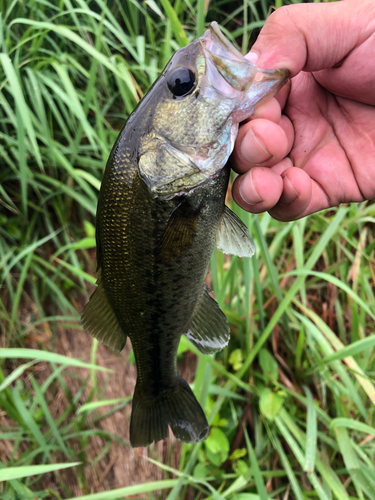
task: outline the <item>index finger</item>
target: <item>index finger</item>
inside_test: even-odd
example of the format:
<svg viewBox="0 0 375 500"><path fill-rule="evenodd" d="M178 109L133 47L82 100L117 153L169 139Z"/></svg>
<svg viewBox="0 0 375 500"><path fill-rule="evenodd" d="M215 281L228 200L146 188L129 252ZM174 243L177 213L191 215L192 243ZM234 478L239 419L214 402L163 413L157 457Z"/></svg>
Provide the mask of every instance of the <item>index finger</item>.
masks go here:
<svg viewBox="0 0 375 500"><path fill-rule="evenodd" d="M348 0L339 2L290 5L279 8L268 18L258 38L247 57L259 67L266 69L273 69L285 68L289 70L291 78L301 71L316 71L336 66L352 50L370 36L373 29L368 19L373 19L375 14L375 6L373 0L368 0L360 2L356 0Z"/></svg>

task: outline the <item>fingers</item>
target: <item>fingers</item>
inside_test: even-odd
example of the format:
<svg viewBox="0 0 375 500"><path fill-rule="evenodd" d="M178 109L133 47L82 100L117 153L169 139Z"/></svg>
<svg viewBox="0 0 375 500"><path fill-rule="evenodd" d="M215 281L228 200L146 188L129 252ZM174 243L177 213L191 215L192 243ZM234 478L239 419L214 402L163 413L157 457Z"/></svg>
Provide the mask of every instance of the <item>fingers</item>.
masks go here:
<svg viewBox="0 0 375 500"><path fill-rule="evenodd" d="M293 128L290 121L287 117L283 116L278 124L266 119L259 119L253 120L245 124L240 128L235 147L231 158L231 162L234 170L239 173L244 173L255 165L260 165L269 167L274 165L281 161L289 152L292 146L294 138Z"/></svg>
<svg viewBox="0 0 375 500"><path fill-rule="evenodd" d="M345 58L355 46L370 35L371 26L368 21L369 17L368 11L375 13L375 8L371 0L360 2L353 0L342 2L303 4L286 6L278 9L268 18L261 32L248 57L261 68L276 69L285 68L289 70L292 77L302 70L307 71L314 71L333 67Z"/></svg>
<svg viewBox="0 0 375 500"><path fill-rule="evenodd" d="M259 118L246 123L241 127L231 159L232 165L235 171L244 175L239 175L234 182L232 189L235 201L244 209L253 213L258 213L269 210L277 204L282 196L287 196L287 190L283 195L284 183L280 174L290 165L290 158L283 159L289 152L292 146L294 138L293 126L287 117L281 115L280 105L274 100L273 104L267 103L256 111L257 115L268 118ZM257 167L254 165L262 165Z"/></svg>
<svg viewBox="0 0 375 500"><path fill-rule="evenodd" d="M282 221L289 221L298 219L308 214L307 210L312 201L312 181L308 174L303 170L295 167L286 168L281 175L283 186L283 192L277 204L268 211L276 219Z"/></svg>
<svg viewBox="0 0 375 500"><path fill-rule="evenodd" d="M260 118L272 121L278 124L281 118L281 106L276 98L273 98L258 107L257 106L253 114L253 118Z"/></svg>
<svg viewBox="0 0 375 500"><path fill-rule="evenodd" d="M291 166L291 159L287 158L272 168L255 167L245 174L237 177L234 182L232 189L233 196L237 204L249 212L256 213L267 211L276 219L282 221L291 221L330 207L330 201L322 187L317 183L302 169Z"/></svg>
<svg viewBox="0 0 375 500"><path fill-rule="evenodd" d="M275 219L283 221L289 221L297 219L309 213L307 210L311 203L312 197L312 182L309 176L301 169L294 167L290 167L290 159L286 159L278 165L278 170L282 171L280 175L276 170L260 167L255 167L246 174L238 177L235 180L232 189L233 196L237 204L247 211L254 213L260 213L267 210Z"/></svg>
<svg viewBox="0 0 375 500"><path fill-rule="evenodd" d="M235 180L232 187L232 192L235 202L245 210L254 213L260 213L268 210L277 204L282 194L283 188L283 182L281 176L269 168L261 167L253 167L250 171L243 175L238 176Z"/></svg>

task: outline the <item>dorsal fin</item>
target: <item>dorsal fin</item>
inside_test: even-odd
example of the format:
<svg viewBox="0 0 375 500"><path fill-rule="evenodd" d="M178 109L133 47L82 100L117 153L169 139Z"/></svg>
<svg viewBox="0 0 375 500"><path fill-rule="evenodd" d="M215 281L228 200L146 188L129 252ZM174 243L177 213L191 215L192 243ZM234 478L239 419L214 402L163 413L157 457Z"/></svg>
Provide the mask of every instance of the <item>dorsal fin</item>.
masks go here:
<svg viewBox="0 0 375 500"><path fill-rule="evenodd" d="M83 311L81 319L84 329L94 337L115 352L119 352L124 348L127 338L118 321L113 309L108 300L100 276L97 282L98 286L91 296L89 301Z"/></svg>

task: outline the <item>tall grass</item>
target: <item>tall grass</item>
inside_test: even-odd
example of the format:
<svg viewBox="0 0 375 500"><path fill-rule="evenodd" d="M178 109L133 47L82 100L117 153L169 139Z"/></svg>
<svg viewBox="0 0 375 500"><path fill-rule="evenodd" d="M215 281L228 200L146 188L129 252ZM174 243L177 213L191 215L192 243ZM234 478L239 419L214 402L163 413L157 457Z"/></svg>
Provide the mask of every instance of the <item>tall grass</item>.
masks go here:
<svg viewBox="0 0 375 500"><path fill-rule="evenodd" d="M258 250L254 259L228 258L215 250L211 262L211 279L216 299L230 320L232 335L229 347L214 357L200 355L193 388L209 419L212 429L206 442L195 445L183 444L179 469L156 460L166 479L99 492L91 490L84 471L111 452L113 442L129 445L108 431L100 431L106 444L96 462L91 464L85 451L93 434L92 419L103 419L127 406L130 398L103 400L104 392L97 380L96 341L90 353L82 353L83 361L54 353L56 326L79 329L77 306L94 280L94 229L97 197L105 162L122 124L175 50L201 34L209 20L218 19L223 29L244 51L271 10L269 0L234 2L175 1L63 0L57 3L42 0L1 2L0 58L0 216L1 326L0 373L1 441L11 453L0 452L0 498L75 498L66 474L74 475L86 500L109 499L141 494L164 495L169 499L198 498L245 500L286 499L375 499L375 367L374 344L375 305L374 288L375 268L374 205L364 203L335 209L292 223L279 223L266 214L255 217L231 206L249 226ZM58 388L70 403L57 419L51 415L51 396ZM80 388L76 394L70 391L64 375L75 367L81 368ZM41 383L34 368L48 363L49 376ZM57 487L52 492L42 486L45 474L52 474ZM180 351L195 348L183 337ZM90 396L83 406L80 398L88 387ZM109 410L97 415L98 407ZM37 343L39 350L27 348Z"/></svg>

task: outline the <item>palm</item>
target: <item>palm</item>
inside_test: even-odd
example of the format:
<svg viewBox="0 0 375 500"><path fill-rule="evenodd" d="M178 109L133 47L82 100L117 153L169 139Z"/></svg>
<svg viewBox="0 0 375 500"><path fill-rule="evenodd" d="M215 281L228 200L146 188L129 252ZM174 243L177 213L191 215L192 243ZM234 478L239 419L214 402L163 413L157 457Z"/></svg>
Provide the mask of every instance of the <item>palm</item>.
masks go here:
<svg viewBox="0 0 375 500"><path fill-rule="evenodd" d="M325 75L302 72L293 79L291 92L284 111L293 124L295 137L290 155L295 166L303 169L311 177L314 200L323 208L344 202L359 201L375 197L375 144L375 111L372 106L335 95L320 85L317 80L326 80Z"/></svg>

